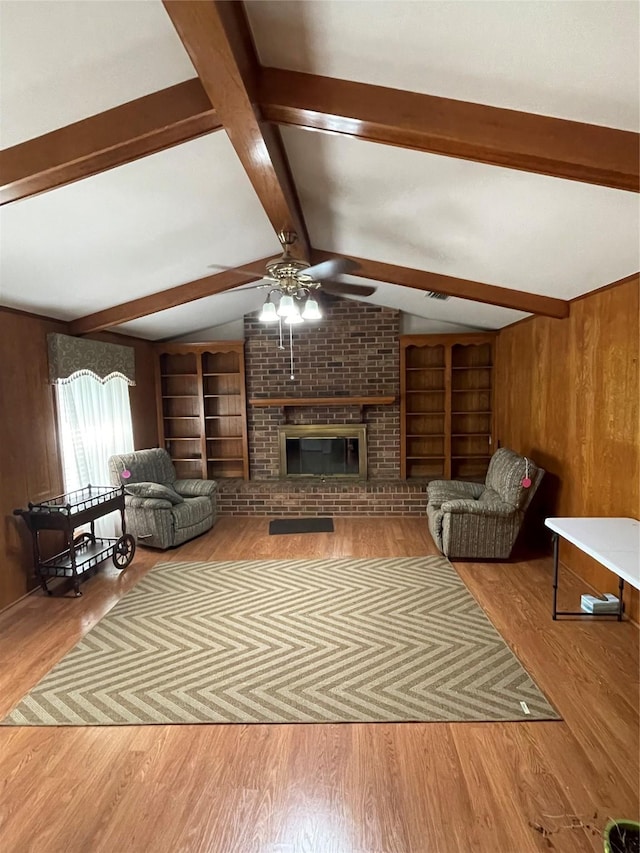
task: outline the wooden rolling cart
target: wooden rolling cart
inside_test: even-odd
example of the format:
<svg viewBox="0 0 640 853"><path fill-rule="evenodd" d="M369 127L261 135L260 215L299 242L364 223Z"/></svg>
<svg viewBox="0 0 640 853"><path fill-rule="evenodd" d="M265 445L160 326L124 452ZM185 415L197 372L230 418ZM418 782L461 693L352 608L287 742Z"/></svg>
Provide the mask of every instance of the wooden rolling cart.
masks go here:
<svg viewBox="0 0 640 853"><path fill-rule="evenodd" d="M72 577L76 597L81 595L79 587L81 575L111 556L114 565L121 570L126 569L135 555L136 543L134 537L126 532L124 493L124 486L89 486L85 488L60 495L42 503L29 503L27 510L15 509L13 515L20 515L25 521L32 537L34 568L42 589L51 596L46 580L56 577ZM65 533L67 548L47 560L41 557L39 535L42 530L58 530ZM115 511L121 511L122 536L116 538L95 536L95 520ZM74 538L74 531L88 524L89 530Z"/></svg>

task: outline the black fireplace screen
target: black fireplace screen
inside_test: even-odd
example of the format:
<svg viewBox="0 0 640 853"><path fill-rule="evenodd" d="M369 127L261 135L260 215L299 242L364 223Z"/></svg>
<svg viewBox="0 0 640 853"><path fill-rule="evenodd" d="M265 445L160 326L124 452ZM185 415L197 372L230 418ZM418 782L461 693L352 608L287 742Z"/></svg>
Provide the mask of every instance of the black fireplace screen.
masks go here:
<svg viewBox="0 0 640 853"><path fill-rule="evenodd" d="M359 476L359 460L360 454L359 441L358 437L286 437L286 457L287 475L292 476Z"/></svg>

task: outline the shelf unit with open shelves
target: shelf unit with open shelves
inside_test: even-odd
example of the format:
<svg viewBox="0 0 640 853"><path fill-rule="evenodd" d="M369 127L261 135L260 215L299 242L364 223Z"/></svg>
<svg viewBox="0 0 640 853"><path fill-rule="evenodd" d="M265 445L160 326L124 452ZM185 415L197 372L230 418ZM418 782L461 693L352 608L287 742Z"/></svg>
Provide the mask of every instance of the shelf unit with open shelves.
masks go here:
<svg viewBox="0 0 640 853"><path fill-rule="evenodd" d="M405 478L484 479L493 448L493 333L461 335L405 335L400 337L401 359L401 476Z"/></svg>
<svg viewBox="0 0 640 853"><path fill-rule="evenodd" d="M160 440L171 456L179 478L203 478L207 479L236 478L248 479L249 469L247 436L244 346L243 341L220 341L200 344L161 344L156 347L158 355L157 372L158 420Z"/></svg>

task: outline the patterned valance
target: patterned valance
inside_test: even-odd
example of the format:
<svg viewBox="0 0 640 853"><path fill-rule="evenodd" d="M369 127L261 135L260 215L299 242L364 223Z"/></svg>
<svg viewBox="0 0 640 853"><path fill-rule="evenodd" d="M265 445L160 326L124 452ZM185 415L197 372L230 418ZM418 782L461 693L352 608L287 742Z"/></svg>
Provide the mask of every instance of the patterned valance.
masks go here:
<svg viewBox="0 0 640 853"><path fill-rule="evenodd" d="M131 385L135 385L135 350L130 347L59 334L52 333L47 335L49 359L49 379L52 384L63 382L78 374L89 374L103 382L114 376L122 377Z"/></svg>

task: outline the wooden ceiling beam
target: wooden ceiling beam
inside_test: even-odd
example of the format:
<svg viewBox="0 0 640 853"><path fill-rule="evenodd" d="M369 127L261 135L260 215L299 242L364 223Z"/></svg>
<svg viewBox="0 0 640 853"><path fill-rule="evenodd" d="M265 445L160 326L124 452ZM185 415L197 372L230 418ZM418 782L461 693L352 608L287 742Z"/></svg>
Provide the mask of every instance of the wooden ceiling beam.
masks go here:
<svg viewBox="0 0 640 853"><path fill-rule="evenodd" d="M258 76L260 108L264 118L276 123L345 134L370 141L431 152L627 190L639 191L639 134L630 132L369 85L270 68L259 70L251 72ZM199 79L192 79L0 151L0 204L5 204L79 180L220 129L222 125ZM281 200L294 215L289 218L288 230L296 230L305 242L306 231L280 140L274 128L256 118L271 156L273 172L281 175ZM274 207L267 180L260 189L267 206ZM260 183L260 163L254 164L254 186ZM273 226L287 217L272 211Z"/></svg>
<svg viewBox="0 0 640 853"><path fill-rule="evenodd" d="M316 264L328 260L347 257L359 266L350 274L377 281L405 286L424 291L437 291L461 298L555 318L568 317L570 304L563 300L430 272L329 252L311 249L311 263ZM71 321L69 327L69 335L82 335L96 332L193 301L230 290L261 279L267 263L274 258L269 257L139 298Z"/></svg>
<svg viewBox="0 0 640 853"><path fill-rule="evenodd" d="M83 335L96 332L172 308L244 285L261 279L267 262L274 259L271 257L258 260L231 270L228 270L139 298L71 321L69 325L69 335Z"/></svg>
<svg viewBox="0 0 640 853"><path fill-rule="evenodd" d="M435 291L455 297L555 318L566 318L569 314L569 302L556 298L444 275L331 252L312 250L312 263L316 264L328 260L346 258L355 262L359 267L349 274L381 282L391 283L424 291Z"/></svg>
<svg viewBox="0 0 640 853"><path fill-rule="evenodd" d="M365 140L624 190L638 192L640 181L639 133L440 97L275 68L264 68L260 76L259 98L262 115L274 123L346 135Z"/></svg>
<svg viewBox="0 0 640 853"><path fill-rule="evenodd" d="M217 130L222 126L199 80L194 78L114 108L17 145L0 151L0 204L5 204L82 179Z"/></svg>
<svg viewBox="0 0 640 853"><path fill-rule="evenodd" d="M307 230L278 129L262 119L257 101L257 84L261 71L243 5L235 0L163 0L164 5L212 103L275 231L295 231L299 240L293 251L307 258L310 248Z"/></svg>

